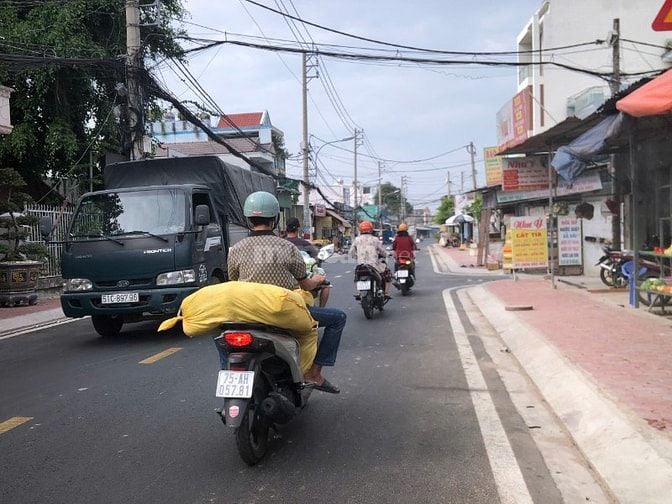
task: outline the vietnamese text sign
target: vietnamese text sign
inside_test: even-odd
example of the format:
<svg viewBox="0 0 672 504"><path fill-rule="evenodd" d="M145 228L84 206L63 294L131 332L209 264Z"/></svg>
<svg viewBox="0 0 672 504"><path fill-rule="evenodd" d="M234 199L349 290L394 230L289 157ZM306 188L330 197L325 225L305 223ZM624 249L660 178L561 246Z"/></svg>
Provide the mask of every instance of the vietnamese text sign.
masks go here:
<svg viewBox="0 0 672 504"><path fill-rule="evenodd" d="M558 244L559 266L582 265L582 252L581 229L581 224L579 218L568 216L559 216L557 220L558 222Z"/></svg>
<svg viewBox="0 0 672 504"><path fill-rule="evenodd" d="M512 257L512 267L516 269L537 268L547 267L548 263L547 231L545 217L511 217Z"/></svg>
<svg viewBox="0 0 672 504"><path fill-rule="evenodd" d="M502 191L511 191L532 190L541 189L548 186L548 177L547 158L543 157L523 157L519 158L506 158L502 160Z"/></svg>
<svg viewBox="0 0 672 504"><path fill-rule="evenodd" d="M485 168L486 182L486 186L494 186L502 184L502 166L501 157L497 156L496 155L499 149L496 145L495 147L488 147L484 148L484 156L483 154Z"/></svg>
<svg viewBox="0 0 672 504"><path fill-rule="evenodd" d="M565 196L570 194L574 194L601 190L603 187L598 173L594 172L581 175L576 181L574 181L571 185L563 179L559 179L557 187L555 191L557 196ZM548 188L531 191L513 191L505 193L501 191L497 191L497 199L498 203L506 203L534 199L548 198Z"/></svg>
<svg viewBox="0 0 672 504"><path fill-rule="evenodd" d="M498 146L500 151L511 147L520 144L528 138L528 131L532 129L531 104L532 99L531 86L529 86L518 93L497 112L496 117L497 126Z"/></svg>

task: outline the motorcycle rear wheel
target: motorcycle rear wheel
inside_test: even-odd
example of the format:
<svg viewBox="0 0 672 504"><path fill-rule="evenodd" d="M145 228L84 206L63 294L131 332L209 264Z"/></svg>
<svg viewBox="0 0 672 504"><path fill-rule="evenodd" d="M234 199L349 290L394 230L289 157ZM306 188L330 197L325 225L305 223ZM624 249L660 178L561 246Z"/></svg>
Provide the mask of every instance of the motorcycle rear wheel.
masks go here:
<svg viewBox="0 0 672 504"><path fill-rule="evenodd" d="M270 422L263 414L259 403L255 400L247 410L240 426L236 431L236 442L239 454L245 463L252 466L261 461L267 452L269 436Z"/></svg>
<svg viewBox="0 0 672 504"><path fill-rule="evenodd" d="M371 319L373 315L373 301L371 293L367 292L362 296L361 301L361 305L366 319Z"/></svg>
<svg viewBox="0 0 672 504"><path fill-rule="evenodd" d="M408 279L406 283L401 284L401 292L402 296L405 296L409 294L410 290L410 287Z"/></svg>

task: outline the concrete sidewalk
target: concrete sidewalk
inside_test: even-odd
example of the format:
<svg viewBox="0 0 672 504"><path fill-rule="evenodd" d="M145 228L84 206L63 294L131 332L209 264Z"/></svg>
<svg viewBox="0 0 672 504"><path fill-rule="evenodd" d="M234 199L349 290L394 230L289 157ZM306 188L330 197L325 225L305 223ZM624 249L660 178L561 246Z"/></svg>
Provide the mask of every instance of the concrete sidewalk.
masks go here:
<svg viewBox="0 0 672 504"><path fill-rule="evenodd" d="M46 325L67 320L61 308L60 298L53 294L39 294L37 304L31 306L21 305L23 306L0 307L0 338L25 331L37 328Z"/></svg>
<svg viewBox="0 0 672 504"><path fill-rule="evenodd" d="M430 252L441 271L455 274L492 275L495 281L467 289L467 294L499 335L570 433L576 444L619 502L646 503L672 503L672 365L672 317L628 307L628 292L605 288L596 277L556 277L555 287L542 275L518 275L515 282L509 274L493 273L469 264L470 256L462 251L433 246Z"/></svg>

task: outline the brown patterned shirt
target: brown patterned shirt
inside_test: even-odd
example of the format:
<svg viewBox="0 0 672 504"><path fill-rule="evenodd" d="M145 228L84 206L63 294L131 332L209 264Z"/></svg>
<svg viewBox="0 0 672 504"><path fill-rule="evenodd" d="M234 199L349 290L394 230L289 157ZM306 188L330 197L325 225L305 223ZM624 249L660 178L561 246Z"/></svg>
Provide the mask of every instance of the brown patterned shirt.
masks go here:
<svg viewBox="0 0 672 504"><path fill-rule="evenodd" d="M251 236L240 241L230 248L227 262L229 279L234 280L270 284L292 290L298 287L298 282L307 277L305 263L297 247L287 240L277 237L270 231L255 231Z"/></svg>

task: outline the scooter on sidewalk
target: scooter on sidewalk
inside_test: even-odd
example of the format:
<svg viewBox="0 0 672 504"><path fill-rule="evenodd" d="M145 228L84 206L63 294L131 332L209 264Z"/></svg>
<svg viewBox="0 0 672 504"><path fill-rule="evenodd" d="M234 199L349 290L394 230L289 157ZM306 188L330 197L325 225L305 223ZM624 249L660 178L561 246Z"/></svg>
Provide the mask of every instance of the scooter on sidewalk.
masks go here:
<svg viewBox="0 0 672 504"><path fill-rule="evenodd" d="M275 327L259 324L225 323L220 326L221 333L214 338L220 352L222 368L218 375L216 396L224 399L224 406L216 411L224 424L233 430L239 455L249 465L254 465L261 461L267 452L269 441L269 431L279 424L286 424L305 407L312 391L311 384L305 382L299 363L299 347L295 338L287 331Z"/></svg>
<svg viewBox="0 0 672 504"><path fill-rule="evenodd" d="M604 254L595 265L600 267L600 279L606 286L619 288L627 286L627 278L622 271L622 265L633 258L627 254L618 250L614 250L608 245L601 247Z"/></svg>

